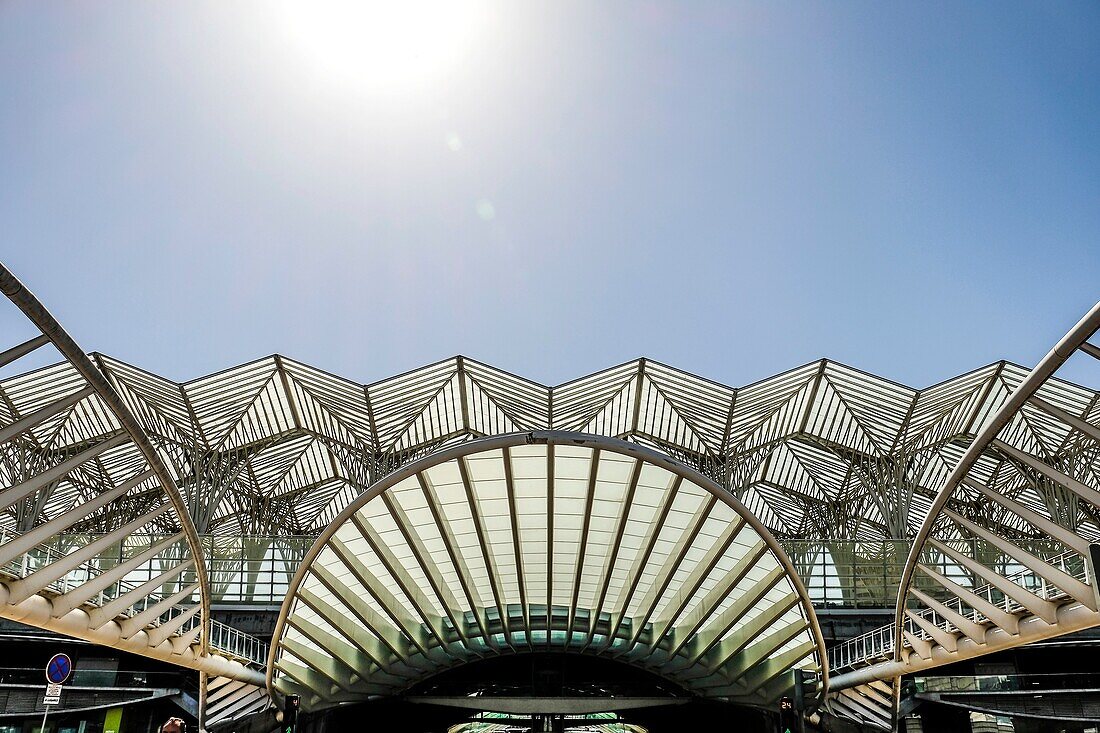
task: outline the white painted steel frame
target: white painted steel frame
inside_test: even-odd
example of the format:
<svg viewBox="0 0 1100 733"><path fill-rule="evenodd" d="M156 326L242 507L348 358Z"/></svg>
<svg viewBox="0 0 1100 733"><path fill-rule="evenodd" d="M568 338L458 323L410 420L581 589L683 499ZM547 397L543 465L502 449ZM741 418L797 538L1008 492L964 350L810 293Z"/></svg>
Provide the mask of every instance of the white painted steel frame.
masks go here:
<svg viewBox="0 0 1100 733"><path fill-rule="evenodd" d="M208 649L209 597L205 564L194 526L172 476L138 422L103 375L35 297L0 264L0 289L35 327L40 334L0 354L0 365L10 364L49 344L62 355L71 371L69 379L37 385L38 391L17 398L9 390L0 405L0 470L7 488L0 488L0 510L22 522L22 526L0 530L0 616L187 667L257 681L257 673ZM152 526L164 527L168 516L173 532L164 540L129 557L108 556L133 533ZM82 545L76 533L68 550L60 551L57 540L92 517L108 523L109 531ZM96 433L75 441L65 431L81 423L96 426ZM49 499L65 484L69 492L62 505ZM143 582L125 582L128 575L144 569ZM82 573L84 580L72 586L68 578ZM28 399L35 407L20 410Z"/></svg>
<svg viewBox="0 0 1100 733"><path fill-rule="evenodd" d="M391 474L354 501L324 531L305 558L281 609L268 666L269 687L299 694L310 709L399 693L439 672L475 659L546 649L602 656L642 667L698 695L763 706L789 688L789 670L803 666L825 674L822 636L804 587L776 540L749 510L721 486L663 454L625 441L570 432L539 431L483 439L441 451Z"/></svg>
<svg viewBox="0 0 1100 733"><path fill-rule="evenodd" d="M1094 568L1090 569L1089 544L1100 540L1094 524L1077 519L1100 514L1100 478L1094 467L1100 442L1100 416L1095 399L1082 410L1056 383L1055 372L1076 353L1100 360L1100 348L1087 341L1100 329L1100 303L1096 304L1013 390L1007 400L985 423L949 475L917 533L901 578L894 625L888 634L877 634L883 661L875 661L875 649L868 647L865 667L834 676L827 704L835 713L888 730L895 722L899 678L904 675L1100 625ZM1053 549L1039 556L1022 546L1035 537L1050 540ZM1057 439L1048 443L1035 433L1035 424ZM996 526L983 521L990 511L1003 515ZM882 694L883 681L893 682L891 696ZM938 563L959 569L950 578ZM960 511L958 507L986 507L981 511ZM955 543L960 536L981 542ZM1016 529L1011 533L1001 531L1006 524Z"/></svg>
<svg viewBox="0 0 1100 733"><path fill-rule="evenodd" d="M644 358L550 388L461 356L369 385L359 384L277 355L180 385L95 353L94 362L140 422L175 479L198 530L205 534L315 535L369 484L429 453L494 433L539 429L566 429L627 439L669 454L726 486L779 537L870 542L912 535L977 429L998 408L1027 373L1023 368L1002 362L917 391L824 359L742 388L727 387ZM0 400L47 393L50 385L80 377L66 364L0 381ZM838 590L848 599L861 591L852 569L874 559L857 553L832 558L846 584ZM109 436L89 421L65 437L72 448ZM70 489L61 486L47 498L46 511L71 499ZM1069 386L1074 406L1093 403L1097 394ZM85 523L87 532L110 531L91 518ZM1055 433L1038 424L1043 441L1057 440ZM30 401L27 409L48 408L48 400ZM997 534L1012 534L1018 527L995 527ZM1096 517L1081 520L1100 531Z"/></svg>
<svg viewBox="0 0 1100 733"><path fill-rule="evenodd" d="M551 388L460 356L366 386L277 355L180 385L100 354L93 358L142 422L174 472L202 533L303 534L317 532L366 486L403 465L440 448L484 436L534 429L564 429L629 439L670 454L731 489L777 536L875 540L913 535L949 469L965 449L976 428L1007 396L1010 385L1027 371L1002 362L917 391L824 359L742 388L728 387L644 358Z"/></svg>
<svg viewBox="0 0 1100 733"><path fill-rule="evenodd" d="M1100 538L1100 505L1095 468L1100 440L1098 393L1059 381L1053 373L1075 351L1100 358L1100 349L1086 340L1097 319L1095 308L1032 373L1003 362L918 391L825 360L740 388L727 387L642 358L556 387L546 387L461 356L371 385L360 385L277 356L180 385L95 353L90 361L16 278L0 266L0 286L41 332L0 354L0 365L12 363L51 343L66 362L0 382L0 559L24 565L2 585L14 617L54 626L65 617L67 633L81 633L78 614L165 649L206 622L207 582L195 522L206 532L303 532L321 529L370 484L426 455L487 435L544 428L564 428L628 439L671 455L726 487L773 531L784 536L870 540L919 533L906 570L889 660L875 672L852 673L864 681L908 665L937 663L1037 634L1047 635L1092 624L1091 580L1079 573L1086 542ZM109 543L56 552L44 539L77 531L115 537L149 524L172 540L78 589L55 590L73 569L87 566ZM125 604L112 600L95 611L92 598L138 564L156 559L168 563L129 594L156 599L104 620ZM1050 537L1066 549L1058 558L1015 539L1027 534ZM164 610L189 587L200 596L189 616ZM205 655L206 633L193 638L199 666L221 662ZM971 555L959 538L995 551L993 561ZM970 512L975 499L996 510L979 517ZM1045 589L1034 593L1020 578L1042 580Z"/></svg>

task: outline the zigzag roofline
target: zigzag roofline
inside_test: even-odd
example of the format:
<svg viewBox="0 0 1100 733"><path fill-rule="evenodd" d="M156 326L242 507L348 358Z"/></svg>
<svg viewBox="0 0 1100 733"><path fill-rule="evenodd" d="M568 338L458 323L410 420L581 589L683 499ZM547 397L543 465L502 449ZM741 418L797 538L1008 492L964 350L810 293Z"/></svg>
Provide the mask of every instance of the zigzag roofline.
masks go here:
<svg viewBox="0 0 1100 733"><path fill-rule="evenodd" d="M660 449L729 487L783 535L822 536L836 532L858 536L902 536L913 528L920 503L936 489L943 470L1028 371L1003 360L918 390L825 358L736 388L642 357L550 387L461 355L366 384L275 354L180 383L101 353L92 353L96 365L108 376L175 470L181 486L190 487L193 510L210 529L239 521L242 531L301 531L321 525L364 487L419 456L479 436L540 429L562 429L630 439ZM0 412L23 415L48 403L58 390L78 387L62 363L0 381ZM52 420L49 432L31 435L37 450L48 453L103 438L94 403ZM1044 389L1048 397L1076 415L1088 416L1100 402L1097 392L1053 379ZM1071 449L1060 432L1037 419L1026 431L1036 450L1054 455ZM284 517L268 507L295 498Z"/></svg>

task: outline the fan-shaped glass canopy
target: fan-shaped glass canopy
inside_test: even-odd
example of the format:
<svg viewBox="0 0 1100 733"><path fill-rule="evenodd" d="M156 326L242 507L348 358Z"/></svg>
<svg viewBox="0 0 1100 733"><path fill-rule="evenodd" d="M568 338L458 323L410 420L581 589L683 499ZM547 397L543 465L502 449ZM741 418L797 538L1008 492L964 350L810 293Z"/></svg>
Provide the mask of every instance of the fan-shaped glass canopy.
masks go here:
<svg viewBox="0 0 1100 733"><path fill-rule="evenodd" d="M353 502L317 541L293 584L278 625L271 673L278 690L302 694L311 708L397 694L441 671L478 659L533 651L594 654L646 669L699 697L766 704L787 690L792 668L819 669L821 645L810 603L790 565L765 527L725 489L667 457L639 446L608 438L548 431L479 440L425 458L390 476Z"/></svg>

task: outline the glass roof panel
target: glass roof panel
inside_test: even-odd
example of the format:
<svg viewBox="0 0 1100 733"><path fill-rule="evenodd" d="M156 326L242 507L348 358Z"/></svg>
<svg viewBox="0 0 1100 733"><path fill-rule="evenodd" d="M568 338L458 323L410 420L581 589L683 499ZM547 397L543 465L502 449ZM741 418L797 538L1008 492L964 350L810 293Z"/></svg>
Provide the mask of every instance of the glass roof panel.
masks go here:
<svg viewBox="0 0 1100 733"><path fill-rule="evenodd" d="M391 621L362 633L395 635L410 656L385 672L420 680L446 657L475 658L490 651L477 618L499 619L496 603L507 609L507 640L519 648L553 648L575 643L579 649L605 650L704 693L709 687L692 666L731 633L772 634L785 640L778 651L817 644L799 603L805 602L777 558L774 542L754 527L752 517L721 489L656 455L638 458L637 451L613 440L555 440L555 433L530 445L517 438L501 440L508 446L467 444L460 455L440 460L426 459L420 474L403 477L371 499L360 498L355 520L333 528L331 544L317 555L296 592L328 606L328 616L356 618L367 609ZM328 628L329 623L299 600L291 617ZM289 691L301 681L278 673L279 684ZM723 662L741 670L736 644ZM303 640L291 623L282 638ZM325 574L336 582L334 593L320 581ZM561 623L576 618L572 635ZM461 629L452 629L448 619L460 620ZM548 605L560 610L547 617Z"/></svg>

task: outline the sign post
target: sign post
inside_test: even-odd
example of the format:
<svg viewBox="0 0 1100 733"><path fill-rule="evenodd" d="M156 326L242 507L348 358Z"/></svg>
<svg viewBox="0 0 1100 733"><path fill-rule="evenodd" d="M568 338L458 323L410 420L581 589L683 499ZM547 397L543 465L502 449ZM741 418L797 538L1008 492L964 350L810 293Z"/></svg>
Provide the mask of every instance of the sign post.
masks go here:
<svg viewBox="0 0 1100 733"><path fill-rule="evenodd" d="M69 680L73 671L73 666L71 658L67 654L59 653L52 656L46 666L46 673L47 685L44 700L45 709L40 733L46 733L46 724L50 707L59 704L63 684Z"/></svg>
<svg viewBox="0 0 1100 733"><path fill-rule="evenodd" d="M796 726L795 717L795 708L794 701L789 697L784 696L779 700L780 722L780 733L795 733Z"/></svg>
<svg viewBox="0 0 1100 733"><path fill-rule="evenodd" d="M300 695L286 695L284 702L284 706L282 724L284 733L295 733L297 717L300 704Z"/></svg>

